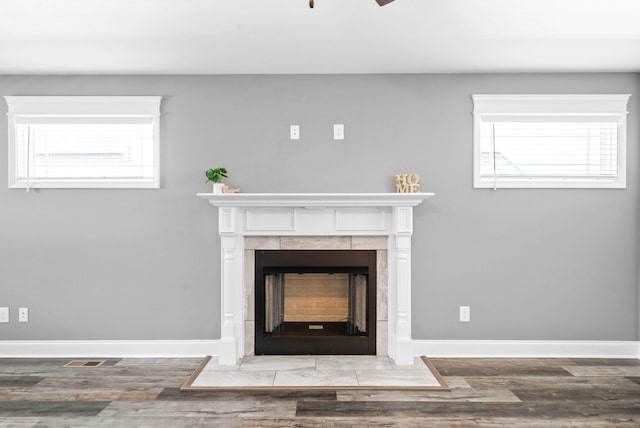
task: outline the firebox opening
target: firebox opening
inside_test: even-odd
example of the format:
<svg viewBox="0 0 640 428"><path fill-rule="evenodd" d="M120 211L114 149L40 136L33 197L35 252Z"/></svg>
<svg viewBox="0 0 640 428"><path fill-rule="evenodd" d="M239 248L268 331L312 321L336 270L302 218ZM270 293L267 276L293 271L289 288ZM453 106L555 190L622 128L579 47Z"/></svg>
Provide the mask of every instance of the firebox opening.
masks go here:
<svg viewBox="0 0 640 428"><path fill-rule="evenodd" d="M269 354L375 354L375 286L376 262L375 251L357 250L322 250L284 251L256 251L256 355Z"/></svg>
<svg viewBox="0 0 640 428"><path fill-rule="evenodd" d="M265 275L265 333L273 335L355 335L366 336L367 332L366 318L367 290L367 275L356 273L278 273Z"/></svg>

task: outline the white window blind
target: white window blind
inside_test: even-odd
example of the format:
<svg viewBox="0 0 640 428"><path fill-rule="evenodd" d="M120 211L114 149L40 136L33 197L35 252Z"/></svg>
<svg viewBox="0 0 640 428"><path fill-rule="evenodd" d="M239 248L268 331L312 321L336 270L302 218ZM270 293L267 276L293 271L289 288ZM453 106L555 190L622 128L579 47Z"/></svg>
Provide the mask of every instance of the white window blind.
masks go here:
<svg viewBox="0 0 640 428"><path fill-rule="evenodd" d="M7 97L10 121L10 187L48 187L155 188L159 187L158 143L159 97Z"/></svg>
<svg viewBox="0 0 640 428"><path fill-rule="evenodd" d="M578 96L502 96L474 96L474 187L625 187L626 107L627 96L582 95ZM618 101L617 105L611 104L612 98Z"/></svg>

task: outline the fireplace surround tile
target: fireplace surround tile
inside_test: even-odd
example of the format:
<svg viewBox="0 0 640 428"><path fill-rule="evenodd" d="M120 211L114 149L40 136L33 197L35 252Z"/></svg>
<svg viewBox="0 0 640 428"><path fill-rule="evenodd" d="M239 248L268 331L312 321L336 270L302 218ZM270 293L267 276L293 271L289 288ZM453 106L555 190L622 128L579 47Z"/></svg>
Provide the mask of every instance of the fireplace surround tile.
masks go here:
<svg viewBox="0 0 640 428"><path fill-rule="evenodd" d="M387 250L388 240L387 236L351 236L351 249L376 250Z"/></svg>
<svg viewBox="0 0 640 428"><path fill-rule="evenodd" d="M280 249L280 237L276 236L245 236L245 250L254 250L258 249L267 250L276 250Z"/></svg>
<svg viewBox="0 0 640 428"><path fill-rule="evenodd" d="M253 356L255 353L255 320L245 320L244 325L245 332L244 336L245 356Z"/></svg>
<svg viewBox="0 0 640 428"><path fill-rule="evenodd" d="M377 355L384 356L388 355L388 320L377 320L376 329L376 347Z"/></svg>
<svg viewBox="0 0 640 428"><path fill-rule="evenodd" d="M280 249L285 250L321 250L325 249L336 250L344 250L351 249L351 236L282 236L280 239Z"/></svg>
<svg viewBox="0 0 640 428"><path fill-rule="evenodd" d="M255 263L254 250L245 250L244 263L245 261L243 294L244 310L244 320L248 320L255 321L255 280L254 276Z"/></svg>
<svg viewBox="0 0 640 428"><path fill-rule="evenodd" d="M388 320L388 273L387 250L379 250L376 252L377 274L377 300L376 304L377 312L377 320ZM381 355L387 355L386 352Z"/></svg>

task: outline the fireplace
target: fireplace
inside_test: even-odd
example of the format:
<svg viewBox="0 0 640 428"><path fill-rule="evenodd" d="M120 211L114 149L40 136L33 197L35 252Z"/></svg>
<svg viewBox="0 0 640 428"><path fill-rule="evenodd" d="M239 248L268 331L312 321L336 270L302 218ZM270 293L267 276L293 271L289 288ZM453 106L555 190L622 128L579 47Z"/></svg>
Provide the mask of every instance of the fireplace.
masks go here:
<svg viewBox="0 0 640 428"><path fill-rule="evenodd" d="M220 270L220 311L221 317L220 338L216 351L220 364L236 364L242 356L255 354L255 333L254 264L255 250L376 250L377 264L375 317L370 308L368 322L375 318L375 355L388 355L398 364L412 364L414 355L411 328L411 239L413 231L413 208L434 194L430 193L282 193L217 195L219 194L198 194L218 208L218 228L221 249L219 262ZM368 327L367 333L371 336L374 330ZM369 274L369 282L375 276Z"/></svg>
<svg viewBox="0 0 640 428"><path fill-rule="evenodd" d="M376 269L377 259L375 250L257 250L255 256L255 355L323 354L338 355L376 355Z"/></svg>

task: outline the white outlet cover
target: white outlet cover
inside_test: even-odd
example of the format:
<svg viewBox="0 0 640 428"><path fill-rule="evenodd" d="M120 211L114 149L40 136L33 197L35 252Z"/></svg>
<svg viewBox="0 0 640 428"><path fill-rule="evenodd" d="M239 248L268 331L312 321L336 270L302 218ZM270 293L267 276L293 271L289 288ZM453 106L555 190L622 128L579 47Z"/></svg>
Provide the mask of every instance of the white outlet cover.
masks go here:
<svg viewBox="0 0 640 428"><path fill-rule="evenodd" d="M290 139L293 140L299 140L300 138L300 126L298 125L290 125Z"/></svg>
<svg viewBox="0 0 640 428"><path fill-rule="evenodd" d="M21 322L28 322L29 320L29 313L28 308L19 308L18 317L18 321Z"/></svg>
<svg viewBox="0 0 640 428"><path fill-rule="evenodd" d="M0 323L8 323L9 321L9 308L7 307L0 307Z"/></svg>

